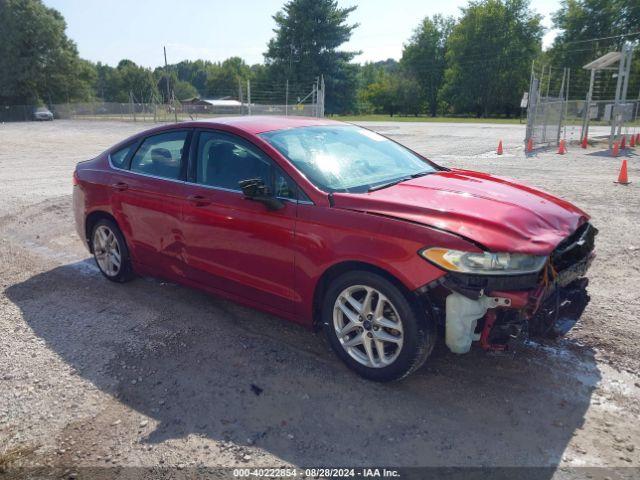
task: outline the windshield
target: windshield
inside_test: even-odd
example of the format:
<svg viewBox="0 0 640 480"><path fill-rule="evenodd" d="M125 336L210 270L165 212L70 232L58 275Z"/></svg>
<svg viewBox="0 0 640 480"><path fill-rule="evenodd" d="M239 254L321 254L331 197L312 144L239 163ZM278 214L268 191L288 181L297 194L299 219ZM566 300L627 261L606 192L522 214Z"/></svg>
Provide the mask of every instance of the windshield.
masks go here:
<svg viewBox="0 0 640 480"><path fill-rule="evenodd" d="M362 192L396 183L404 180L436 171L436 168L420 157L398 144L372 131L350 125L333 126L304 127L263 133L259 135L288 159L314 184L325 191Z"/></svg>

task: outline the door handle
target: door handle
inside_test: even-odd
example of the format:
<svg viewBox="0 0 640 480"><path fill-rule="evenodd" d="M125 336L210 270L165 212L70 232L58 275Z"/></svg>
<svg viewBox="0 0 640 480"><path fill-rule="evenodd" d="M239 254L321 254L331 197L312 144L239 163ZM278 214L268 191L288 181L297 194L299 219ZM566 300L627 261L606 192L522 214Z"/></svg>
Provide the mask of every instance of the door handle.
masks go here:
<svg viewBox="0 0 640 480"><path fill-rule="evenodd" d="M201 195L195 194L187 197L188 200L193 203L196 207L200 207L209 205L212 201Z"/></svg>
<svg viewBox="0 0 640 480"><path fill-rule="evenodd" d="M113 184L112 183L112 187L117 190L120 191L124 191L128 189L129 188L128 184L127 184L123 182L118 182Z"/></svg>

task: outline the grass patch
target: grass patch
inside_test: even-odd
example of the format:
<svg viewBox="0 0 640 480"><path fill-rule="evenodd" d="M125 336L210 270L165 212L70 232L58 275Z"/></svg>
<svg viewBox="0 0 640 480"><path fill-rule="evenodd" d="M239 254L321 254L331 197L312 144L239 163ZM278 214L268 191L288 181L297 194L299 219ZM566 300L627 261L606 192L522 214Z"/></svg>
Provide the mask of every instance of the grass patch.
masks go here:
<svg viewBox="0 0 640 480"><path fill-rule="evenodd" d="M375 122L413 122L436 123L480 123L503 124L520 124L521 122L518 118L486 118L464 117L451 117L397 116L393 116L378 114L372 114L370 115L336 115L328 118L350 122L368 121ZM522 124L526 124L526 119L522 118Z"/></svg>
<svg viewBox="0 0 640 480"><path fill-rule="evenodd" d="M11 465L34 452L38 448L27 446L12 446L14 447L9 447L0 452L0 473L6 472Z"/></svg>

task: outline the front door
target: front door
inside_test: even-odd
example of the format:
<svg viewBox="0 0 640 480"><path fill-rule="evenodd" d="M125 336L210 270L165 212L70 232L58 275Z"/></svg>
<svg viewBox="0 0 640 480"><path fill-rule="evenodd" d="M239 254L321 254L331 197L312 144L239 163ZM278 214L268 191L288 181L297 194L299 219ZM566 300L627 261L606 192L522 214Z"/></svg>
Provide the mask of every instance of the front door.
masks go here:
<svg viewBox="0 0 640 480"><path fill-rule="evenodd" d="M214 131L200 131L193 149L192 162L195 162L186 194L187 203L183 212L185 244L185 259L190 277L197 282L283 311L294 311L293 289L294 254L293 247L297 206L295 198L286 198L290 191L282 184L283 177L271 159L253 144L235 135ZM238 183L243 180L261 178L273 190L277 185L283 195L283 209L269 211L264 204L244 198Z"/></svg>

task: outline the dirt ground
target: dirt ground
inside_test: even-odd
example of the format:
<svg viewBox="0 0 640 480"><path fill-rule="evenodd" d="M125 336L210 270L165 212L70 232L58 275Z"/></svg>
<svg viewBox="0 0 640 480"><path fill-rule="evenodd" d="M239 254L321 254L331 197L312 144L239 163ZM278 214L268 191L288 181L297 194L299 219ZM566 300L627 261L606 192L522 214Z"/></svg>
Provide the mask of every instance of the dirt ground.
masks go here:
<svg viewBox="0 0 640 480"><path fill-rule="evenodd" d="M600 233L597 238L598 256L590 272L592 301L577 327L563 341L528 344L514 356L490 356L479 350L457 357L441 345L422 369L401 383L379 385L356 377L332 354L322 336L279 319L182 287L143 277L123 286L103 280L75 233L71 209L71 175L76 162L90 158L121 139L150 125L111 122L56 121L48 123L0 124L0 464L13 454L16 466L53 466L73 470L83 467L322 466L463 466L636 467L613 472L640 472L640 157L628 151L630 186L614 184L621 163L596 146L584 151L572 145L563 157L550 150L526 157L522 144L524 125L368 124L445 165L480 170L515 178L566 198L590 213ZM499 158L494 152L500 138L506 153Z"/></svg>

